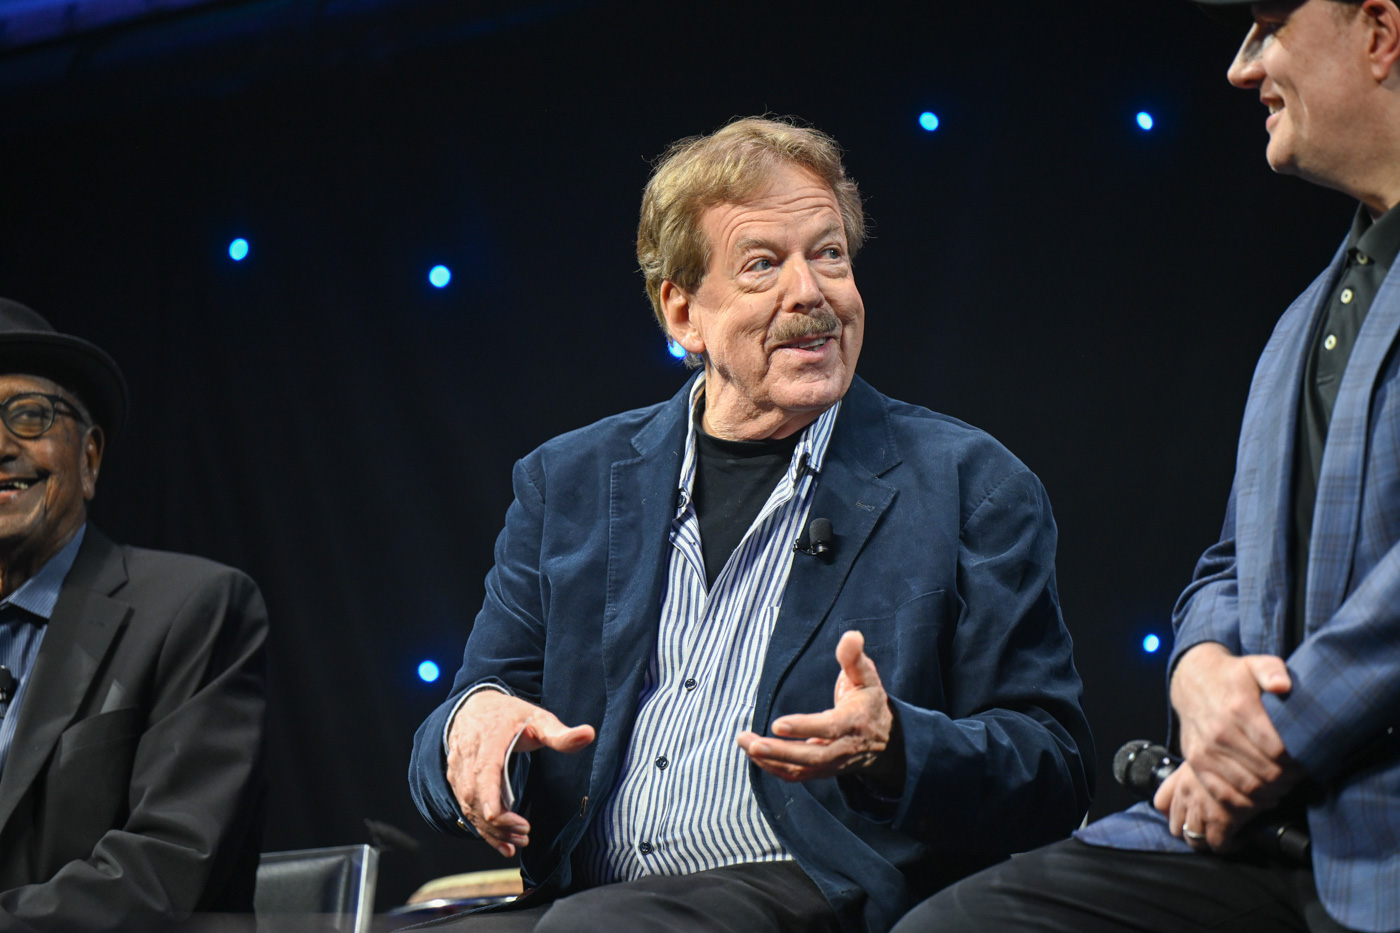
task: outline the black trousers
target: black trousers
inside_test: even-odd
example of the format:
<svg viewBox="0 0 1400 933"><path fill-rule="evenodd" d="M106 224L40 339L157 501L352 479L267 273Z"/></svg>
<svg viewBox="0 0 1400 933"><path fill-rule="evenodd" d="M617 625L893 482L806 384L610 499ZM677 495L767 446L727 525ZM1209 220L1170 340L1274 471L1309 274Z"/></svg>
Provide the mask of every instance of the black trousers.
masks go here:
<svg viewBox="0 0 1400 933"><path fill-rule="evenodd" d="M838 933L841 924L820 890L793 861L742 864L681 876L655 876L588 889L544 905L520 910L470 914L434 921L416 928L473 933L665 933Z"/></svg>
<svg viewBox="0 0 1400 933"><path fill-rule="evenodd" d="M1070 933L1191 933L1196 930L1217 933L1346 933L1322 910L1310 869L1246 856L1189 855L1122 850L1093 846L1071 839L1019 856L958 882L916 907L897 924L891 933L985 933L991 931L1066 931Z"/></svg>

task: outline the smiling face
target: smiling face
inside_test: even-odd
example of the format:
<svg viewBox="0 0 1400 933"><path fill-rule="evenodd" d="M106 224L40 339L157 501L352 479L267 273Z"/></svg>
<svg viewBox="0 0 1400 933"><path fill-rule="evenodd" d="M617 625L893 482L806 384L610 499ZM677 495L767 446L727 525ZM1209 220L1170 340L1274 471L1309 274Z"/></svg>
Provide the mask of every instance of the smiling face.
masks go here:
<svg viewBox="0 0 1400 933"><path fill-rule="evenodd" d="M0 424L0 591L8 594L64 546L86 519L86 502L93 497L102 453L102 431L68 414L58 414L49 430L36 439L21 438ZM25 375L0 375L0 402L22 393L36 392L58 395L69 401L69 406L59 406L62 411L78 410L72 395L48 379Z"/></svg>
<svg viewBox="0 0 1400 933"><path fill-rule="evenodd" d="M1257 90L1269 113L1265 125L1270 137L1266 157L1276 172L1298 175L1316 183L1357 194L1359 179L1373 153L1374 121L1367 108L1376 89L1371 28L1375 20L1356 5L1330 0L1289 0L1252 4L1255 21L1228 72L1228 80L1237 87Z"/></svg>
<svg viewBox="0 0 1400 933"><path fill-rule="evenodd" d="M808 425L846 393L862 346L864 310L854 279L838 202L830 189L814 172L785 163L772 170L768 182L742 203L720 203L705 210L700 223L710 246L710 259L701 283L688 292L669 280L662 283L660 295L669 333L683 348L704 358L706 372L704 428L713 436L732 439L782 438Z"/></svg>

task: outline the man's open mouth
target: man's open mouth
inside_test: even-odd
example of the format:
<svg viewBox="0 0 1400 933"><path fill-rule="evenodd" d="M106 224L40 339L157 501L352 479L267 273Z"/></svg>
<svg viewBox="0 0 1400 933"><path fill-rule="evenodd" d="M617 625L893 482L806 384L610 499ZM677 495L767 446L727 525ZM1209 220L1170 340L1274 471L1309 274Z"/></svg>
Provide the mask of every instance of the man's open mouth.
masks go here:
<svg viewBox="0 0 1400 933"><path fill-rule="evenodd" d="M0 493L11 491L21 491L26 490L39 481L32 479L9 479L7 480L0 480Z"/></svg>
<svg viewBox="0 0 1400 933"><path fill-rule="evenodd" d="M810 350L819 348L829 340L835 339L829 335L823 335L783 344L781 348L792 349Z"/></svg>

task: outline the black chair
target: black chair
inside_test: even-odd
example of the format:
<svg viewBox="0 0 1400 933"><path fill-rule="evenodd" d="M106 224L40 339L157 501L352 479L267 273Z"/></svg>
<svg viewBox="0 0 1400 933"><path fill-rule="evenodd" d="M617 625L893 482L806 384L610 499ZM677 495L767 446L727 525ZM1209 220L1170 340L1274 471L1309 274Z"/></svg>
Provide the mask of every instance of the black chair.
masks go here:
<svg viewBox="0 0 1400 933"><path fill-rule="evenodd" d="M261 856L255 889L254 904L258 933L304 933L309 930L330 933L368 933L374 910L379 852L371 845L344 846L266 853Z"/></svg>

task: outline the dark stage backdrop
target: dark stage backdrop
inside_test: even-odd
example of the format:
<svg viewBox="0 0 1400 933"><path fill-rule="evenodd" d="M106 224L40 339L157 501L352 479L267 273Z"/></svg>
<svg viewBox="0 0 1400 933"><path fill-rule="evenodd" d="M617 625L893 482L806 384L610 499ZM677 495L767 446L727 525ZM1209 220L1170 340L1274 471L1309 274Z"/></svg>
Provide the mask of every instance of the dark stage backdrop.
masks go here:
<svg viewBox="0 0 1400 933"><path fill-rule="evenodd" d="M484 845L437 838L414 813L404 781L413 730L445 692L476 610L510 492L510 464L551 435L670 395L684 378L653 324L631 248L637 205L651 159L672 140L753 112L797 113L844 142L875 232L856 268L869 316L861 373L881 390L987 428L1042 477L1061 528L1060 586L1100 750L1098 815L1126 805L1106 767L1120 742L1165 734L1164 658L1140 651L1144 634L1167 635L1170 606L1220 527L1249 374L1278 314L1328 259L1353 209L1342 197L1269 174L1258 96L1228 88L1223 75L1236 41L1179 1L980 4L766 4L369 2L229 3L0 56L0 289L109 349L127 368L134 414L104 469L94 518L124 541L203 554L247 569L262 585L273 615L270 850L364 841L364 817L389 821L419 838L421 851L385 855L380 904L393 905L429 876L501 864ZM425 273L439 261L454 271L448 289L430 288ZM444 667L444 680L425 685L414 670L427 657ZM236 235L250 239L250 257L233 264L225 250ZM926 108L943 120L934 134L915 123ZM1150 134L1133 123L1139 109L1157 117Z"/></svg>

